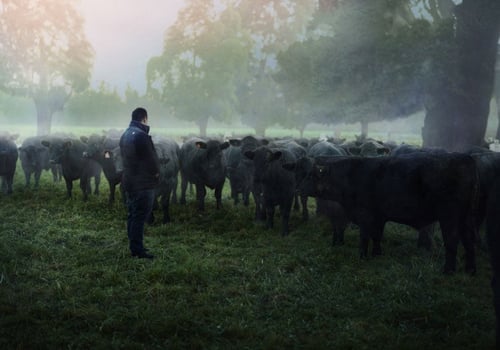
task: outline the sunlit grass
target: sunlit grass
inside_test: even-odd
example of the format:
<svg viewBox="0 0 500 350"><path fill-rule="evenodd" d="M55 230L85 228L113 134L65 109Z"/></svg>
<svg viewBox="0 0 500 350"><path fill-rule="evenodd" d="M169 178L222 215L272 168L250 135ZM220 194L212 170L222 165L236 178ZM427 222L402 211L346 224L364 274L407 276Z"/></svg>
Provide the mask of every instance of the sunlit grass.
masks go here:
<svg viewBox="0 0 500 350"><path fill-rule="evenodd" d="M278 219L274 230L264 230L262 226L253 222L253 207L233 206L226 185L222 210L216 212L213 193L209 190L206 213L199 214L193 196L189 193L187 206L172 205L173 223L166 225L156 224L147 228L145 243L156 257L153 261L132 259L129 255L125 230L125 212L119 197L112 207L107 206L107 185L103 184L101 194L85 203L77 190L72 200L67 200L63 183L53 184L48 173L43 174L40 190L24 189L22 170L18 167L12 196L0 195L0 349L120 348L163 349L170 348L231 349L274 349L293 348L316 349L488 349L494 346L494 318L489 280L491 273L486 254L478 250L478 274L472 277L463 273L463 262L459 256L459 271L453 276L442 275L444 253L440 237L436 236L432 253L416 248L417 233L403 226L391 224L386 228L382 257L360 261L358 257L358 231L354 226L347 229L345 246L332 247L328 222L311 214L310 222L302 223L299 212L292 215L290 236L282 239Z"/></svg>

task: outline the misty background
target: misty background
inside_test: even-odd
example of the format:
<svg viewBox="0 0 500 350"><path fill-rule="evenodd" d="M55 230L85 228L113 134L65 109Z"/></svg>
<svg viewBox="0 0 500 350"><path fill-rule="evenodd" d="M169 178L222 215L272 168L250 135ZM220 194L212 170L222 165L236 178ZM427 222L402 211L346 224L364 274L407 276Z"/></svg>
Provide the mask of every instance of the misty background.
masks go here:
<svg viewBox="0 0 500 350"><path fill-rule="evenodd" d="M388 140L420 142L429 102L437 89L449 88L446 84L436 86L435 82L442 74L444 82L455 78L443 66L454 64L449 57L459 51L451 45L434 46L435 41L452 40L457 36L450 31L457 27L455 12L468 1L375 0L369 3L361 1L273 1L267 0L247 1L156 0L108 2L85 0L73 2L54 0L58 5L50 8L37 0L31 10L4 0L0 8L1 21L5 23L2 48L7 51L0 69L0 131L16 132L19 125L29 125L34 133L43 134L63 128L125 128L128 122L131 110L140 104L149 110L151 126L166 133L175 129L198 134L226 133L266 135L283 128L291 136L348 136L363 134ZM498 108L494 94L490 92L485 138L496 138L498 131ZM12 34L16 28L28 29L40 40L29 42ZM65 52L56 64L43 56L40 41L54 54ZM52 26L45 25L53 21L74 16L75 21ZM72 40L76 42L73 54L65 45ZM49 35L59 37L58 42L46 39ZM5 64L9 59L22 64Z"/></svg>

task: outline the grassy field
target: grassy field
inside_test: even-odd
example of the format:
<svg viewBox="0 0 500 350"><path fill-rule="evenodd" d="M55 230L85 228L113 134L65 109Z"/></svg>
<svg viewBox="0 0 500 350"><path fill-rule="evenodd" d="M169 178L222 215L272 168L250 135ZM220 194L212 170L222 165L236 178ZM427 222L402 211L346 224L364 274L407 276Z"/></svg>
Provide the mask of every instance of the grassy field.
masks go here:
<svg viewBox="0 0 500 350"><path fill-rule="evenodd" d="M279 220L274 230L265 230L253 221L253 207L234 206L225 187L223 209L216 211L212 192L209 193L206 213L197 213L193 195L188 196L188 206L172 205L172 216L175 221L167 225L156 224L147 228L145 243L156 257L153 261L133 259L129 254L125 228L126 213L120 201L110 208L107 204L108 189L103 177L101 194L84 203L77 184L73 200L64 199L65 187L63 183L52 183L49 173L44 173L39 191L25 188L22 171L18 165L13 196L0 195L0 349L371 349L489 349L494 347L494 317L490 284L491 271L486 253L478 249L478 274L472 277L464 273L460 250L459 271L451 276L443 276L444 251L440 235L434 237L435 246L430 253L416 248L416 231L393 223L386 226L382 257L364 260L358 259L358 230L352 226L347 232L345 246L332 247L328 222L312 214L309 222L303 223L298 212L292 215L290 237L281 238Z"/></svg>

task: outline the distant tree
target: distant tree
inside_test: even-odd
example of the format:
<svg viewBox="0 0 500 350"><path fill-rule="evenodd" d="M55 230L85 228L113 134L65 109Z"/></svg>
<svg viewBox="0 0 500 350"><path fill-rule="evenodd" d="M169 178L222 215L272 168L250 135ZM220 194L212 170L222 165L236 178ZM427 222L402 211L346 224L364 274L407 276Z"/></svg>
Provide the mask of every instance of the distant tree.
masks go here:
<svg viewBox="0 0 500 350"><path fill-rule="evenodd" d="M264 77L250 77L248 81L244 84L240 84L238 91L239 103L239 110L241 114L241 119L243 123L253 128L257 136L264 136L267 128L282 121L287 116L287 111L284 99L279 87L269 74Z"/></svg>
<svg viewBox="0 0 500 350"><path fill-rule="evenodd" d="M33 101L23 96L12 96L0 90L0 123L8 124L9 123L33 124L33 119L36 112L33 103Z"/></svg>
<svg viewBox="0 0 500 350"><path fill-rule="evenodd" d="M309 39L297 43L277 57L281 70L277 77L285 92L285 96L290 103L308 103L313 107L311 111L318 121L334 123L343 122L351 123L360 122L362 127L362 134L366 136L368 129L368 123L410 115L423 107L424 54L429 34L429 25L424 21L415 21L408 11L407 2L396 0L379 0L367 2L358 0L349 1L323 2L309 33ZM325 9L332 9L330 16L326 16Z"/></svg>
<svg viewBox="0 0 500 350"><path fill-rule="evenodd" d="M125 117L130 115L130 111L126 110L124 103L116 90L113 90L103 82L101 82L98 90L88 89L81 93L75 95L69 100L65 109L66 118L71 122L78 125L107 126L120 126L125 124L130 119Z"/></svg>
<svg viewBox="0 0 500 350"><path fill-rule="evenodd" d="M283 92L285 102L288 111L286 120L282 122L283 126L298 129L302 137L305 129L309 123L316 122L328 122L328 118L324 117L330 113L333 108L327 100L322 98L322 94L318 92L315 85L318 79L316 75L314 64L316 60L317 55L311 55L312 52L319 53L322 49L323 42L319 40L307 40L292 44L287 50L279 53L277 58L280 68L278 72L274 74L274 78L279 84Z"/></svg>
<svg viewBox="0 0 500 350"><path fill-rule="evenodd" d="M92 48L86 39L83 28L83 20L75 6L75 2L63 0L0 0L0 87L11 94L25 95L33 99L36 107L37 117L38 134L50 134L53 113L61 110L73 92L79 92L88 88L93 56Z"/></svg>
<svg viewBox="0 0 500 350"><path fill-rule="evenodd" d="M317 1L305 0L298 0L293 2L269 0L244 0L236 2L236 7L241 16L244 28L248 30L252 41L251 45L252 49L247 68L249 79L242 82L238 90L239 107L238 111L243 123L255 129L257 135L264 135L267 127L276 124L287 124L288 115L285 107L280 85L275 82L274 75L278 67L276 60L278 53L293 43L305 33L307 25L317 6Z"/></svg>
<svg viewBox="0 0 500 350"><path fill-rule="evenodd" d="M195 122L200 129L200 135L206 135L209 118L226 122L234 117L237 101L235 93L238 82L243 80L249 49L247 36L241 25L241 19L238 13L230 7L218 11L214 2L202 0L190 0L186 8L179 13L177 21L167 32L162 56L151 58L148 64L147 74L148 86L148 95L157 97L169 107L171 113L180 119Z"/></svg>

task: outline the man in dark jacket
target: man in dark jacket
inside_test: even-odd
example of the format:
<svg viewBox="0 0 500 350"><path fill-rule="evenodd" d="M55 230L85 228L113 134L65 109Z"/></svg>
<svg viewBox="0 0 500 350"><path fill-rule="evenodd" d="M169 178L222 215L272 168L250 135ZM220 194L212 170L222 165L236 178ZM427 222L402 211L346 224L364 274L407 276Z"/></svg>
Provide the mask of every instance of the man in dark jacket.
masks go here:
<svg viewBox="0 0 500 350"><path fill-rule="evenodd" d="M129 248L133 257L153 259L153 255L148 253L143 244L144 229L145 223L152 211L155 192L155 188L159 180L159 161L153 143L149 134L148 118L147 111L143 108L138 107L132 113L132 119L128 128L121 137L120 142L120 149L123 162L123 177L122 181L127 200L128 215L127 220L127 231L129 242Z"/></svg>

